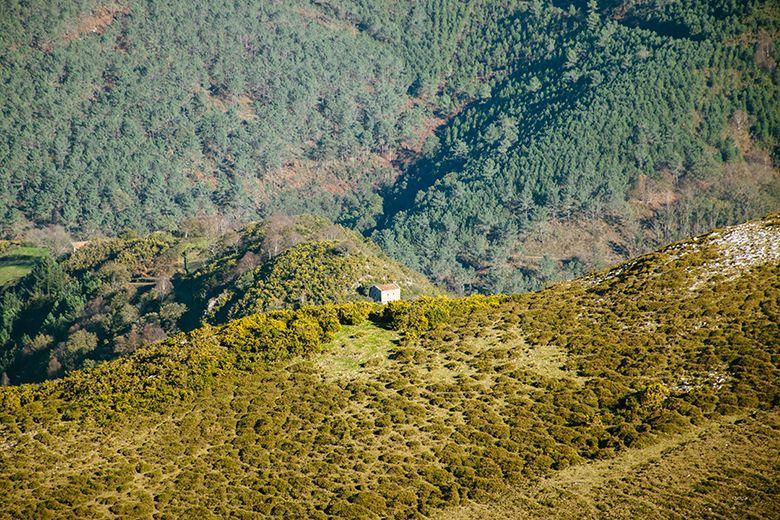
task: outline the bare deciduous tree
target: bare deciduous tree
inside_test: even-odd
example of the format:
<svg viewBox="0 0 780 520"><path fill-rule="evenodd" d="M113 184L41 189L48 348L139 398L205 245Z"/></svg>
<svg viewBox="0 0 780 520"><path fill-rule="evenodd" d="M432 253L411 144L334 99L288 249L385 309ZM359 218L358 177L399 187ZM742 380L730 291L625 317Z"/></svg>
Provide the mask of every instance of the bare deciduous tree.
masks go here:
<svg viewBox="0 0 780 520"><path fill-rule="evenodd" d="M57 225L53 225L43 228L30 229L26 234L26 241L36 246L45 248L49 250L57 256L71 252L73 250L72 239L63 226Z"/></svg>
<svg viewBox="0 0 780 520"><path fill-rule="evenodd" d="M261 261L260 257L253 252L249 251L242 256L237 263L236 268L236 274L240 275L245 273L255 268L260 265Z"/></svg>
<svg viewBox="0 0 780 520"><path fill-rule="evenodd" d="M277 214L270 217L266 223L266 234L262 246L263 251L270 258L277 256L286 250L303 241L303 237L291 228L295 220L287 215Z"/></svg>
<svg viewBox="0 0 780 520"><path fill-rule="evenodd" d="M163 299L172 290L173 286L170 275L164 274L158 277L154 288L154 292L158 299Z"/></svg>

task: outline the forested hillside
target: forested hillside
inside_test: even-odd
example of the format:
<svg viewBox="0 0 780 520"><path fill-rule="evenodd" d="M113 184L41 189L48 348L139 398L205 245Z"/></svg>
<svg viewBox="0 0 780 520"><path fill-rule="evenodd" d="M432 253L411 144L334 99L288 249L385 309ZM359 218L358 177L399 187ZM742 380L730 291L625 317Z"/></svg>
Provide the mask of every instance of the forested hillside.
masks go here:
<svg viewBox="0 0 780 520"><path fill-rule="evenodd" d="M0 388L0 515L11 517L200 517L411 518L415 517L470 518L556 517L619 518L688 517L777 518L779 367L780 216L776 215L670 246L591 276L525 295L426 299L383 306L364 302L253 314L217 327L206 326L52 382Z"/></svg>
<svg viewBox="0 0 780 520"><path fill-rule="evenodd" d="M559 277L574 275L687 235L764 214L780 206L780 176L777 168L780 95L775 42L780 24L778 5L772 2L692 1L688 2L588 2L586 9L574 4L555 9L540 2L520 3L512 10L496 5L480 30L470 31L458 55L457 84L474 77L483 80L481 93L426 145L427 155L409 169L385 201L385 228L378 235L378 242L409 265L456 290L491 292L527 290Z"/></svg>
<svg viewBox="0 0 780 520"><path fill-rule="evenodd" d="M242 223L276 214L314 213L369 235L398 260L455 292L523 291L610 264L687 235L766 214L780 206L780 178L777 167L780 94L777 69L780 10L773 0L530 1L510 0L294 0L233 2L64 0L23 2L1 1L0 38L0 225L6 238L20 237L28 229L59 225L79 239L116 235L126 229L176 231L189 218L217 218Z"/></svg>
<svg viewBox="0 0 780 520"><path fill-rule="evenodd" d="M405 268L383 255L375 245L366 242L359 234L315 217L276 218L217 236L197 235L179 236L163 233L95 241L64 257L46 256L36 262L27 275L0 288L0 384L14 384L57 377L74 370L130 353L143 346L208 323L217 325L256 312L300 307L307 305L367 300L367 288L374 283L399 283L405 299L440 293L424 277Z"/></svg>
<svg viewBox="0 0 780 520"><path fill-rule="evenodd" d="M395 176L388 158L418 128L431 111L409 97L408 91L435 87L449 59L466 3L458 0L312 2L301 0L235 2L178 0L168 2L80 0L17 2L4 0L0 6L0 216L7 231L27 221L40 225L59 223L74 231L115 233L125 227L153 230L173 230L182 215L219 212L241 221L281 211L288 213L317 212L360 227L368 227L382 204L375 191Z"/></svg>

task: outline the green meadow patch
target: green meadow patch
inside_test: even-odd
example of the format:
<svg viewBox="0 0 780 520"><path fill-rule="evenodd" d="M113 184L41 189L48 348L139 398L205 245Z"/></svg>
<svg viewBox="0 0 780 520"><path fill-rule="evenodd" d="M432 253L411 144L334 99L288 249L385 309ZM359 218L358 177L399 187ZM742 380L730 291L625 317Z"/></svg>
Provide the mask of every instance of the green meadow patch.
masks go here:
<svg viewBox="0 0 780 520"><path fill-rule="evenodd" d="M20 246L11 245L4 249L0 250L0 285L8 283L19 279L26 275L32 268L37 260L50 254L46 249L32 246Z"/></svg>

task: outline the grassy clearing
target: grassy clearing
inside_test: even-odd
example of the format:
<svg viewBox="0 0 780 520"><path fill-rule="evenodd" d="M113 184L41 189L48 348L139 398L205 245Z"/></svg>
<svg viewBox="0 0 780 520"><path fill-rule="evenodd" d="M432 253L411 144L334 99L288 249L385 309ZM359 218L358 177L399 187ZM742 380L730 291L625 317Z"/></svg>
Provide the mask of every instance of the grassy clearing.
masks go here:
<svg viewBox="0 0 780 520"><path fill-rule="evenodd" d="M344 377L350 378L359 377L362 373L365 377L387 361L391 349L398 344L401 335L396 331L381 328L369 322L353 326L344 326L325 353L317 357L313 361L324 374L337 378Z"/></svg>
<svg viewBox="0 0 780 520"><path fill-rule="evenodd" d="M519 365L544 377L563 380L570 380L580 384L584 383L588 379L577 375L576 373L565 368L566 364L569 359L567 352L563 349L555 345L549 345L526 346L525 345L517 359Z"/></svg>
<svg viewBox="0 0 780 520"><path fill-rule="evenodd" d="M16 280L26 275L32 268L38 258L48 255L47 249L29 246L13 246L0 254L0 285Z"/></svg>

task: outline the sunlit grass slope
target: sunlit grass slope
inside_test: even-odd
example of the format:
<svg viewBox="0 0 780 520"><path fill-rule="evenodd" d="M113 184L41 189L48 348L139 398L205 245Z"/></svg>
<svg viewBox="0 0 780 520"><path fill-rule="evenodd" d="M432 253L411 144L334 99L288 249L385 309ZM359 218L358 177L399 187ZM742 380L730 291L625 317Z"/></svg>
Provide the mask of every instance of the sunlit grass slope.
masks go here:
<svg viewBox="0 0 780 520"><path fill-rule="evenodd" d="M41 248L28 246L10 245L3 247L0 243L0 285L15 281L21 278L29 272L37 259L48 254L46 250Z"/></svg>
<svg viewBox="0 0 780 520"><path fill-rule="evenodd" d="M685 516L689 512L734 517L776 517L778 368L780 271L780 228L777 216L673 245L594 276L526 295L421 300L378 307L365 302L252 315L219 327L206 327L57 381L0 390L0 487L6 517L203 516L340 518L417 517L434 515L567 517L573 514L622 517Z"/></svg>

